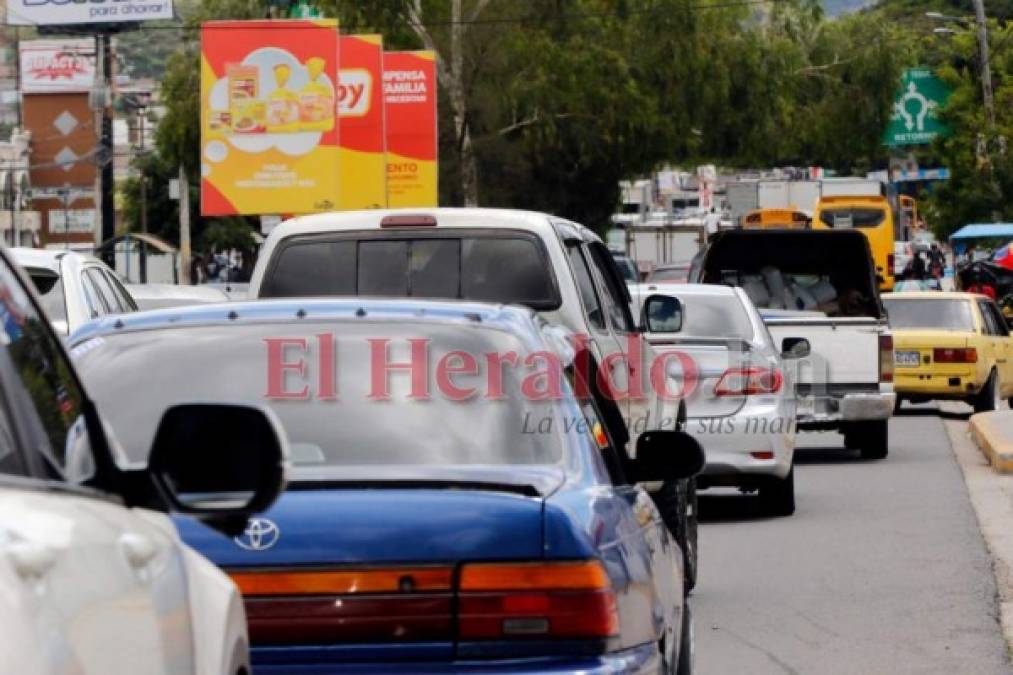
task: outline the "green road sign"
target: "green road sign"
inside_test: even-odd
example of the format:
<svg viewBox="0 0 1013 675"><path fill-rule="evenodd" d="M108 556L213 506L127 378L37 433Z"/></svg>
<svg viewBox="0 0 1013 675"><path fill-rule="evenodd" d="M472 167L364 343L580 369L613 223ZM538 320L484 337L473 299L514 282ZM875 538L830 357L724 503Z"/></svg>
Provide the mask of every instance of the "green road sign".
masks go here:
<svg viewBox="0 0 1013 675"><path fill-rule="evenodd" d="M889 146L903 146L925 144L930 142L939 136L948 136L951 130L939 120L938 113L950 94L950 89L927 68L912 68L904 72L900 89L894 104L894 111L883 137L883 144Z"/></svg>

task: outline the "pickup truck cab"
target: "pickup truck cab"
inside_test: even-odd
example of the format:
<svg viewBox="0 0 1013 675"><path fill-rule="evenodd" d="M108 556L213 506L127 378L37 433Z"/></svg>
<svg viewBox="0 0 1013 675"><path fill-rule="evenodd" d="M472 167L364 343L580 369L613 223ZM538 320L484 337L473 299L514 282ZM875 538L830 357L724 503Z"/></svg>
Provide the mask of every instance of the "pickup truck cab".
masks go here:
<svg viewBox="0 0 1013 675"><path fill-rule="evenodd" d="M250 299L316 296L369 296L467 300L528 306L549 322L563 327L582 340L590 357L588 382L605 382L605 391L592 385L592 392L619 447L635 447L637 435L647 430L678 427L686 415L683 402L658 396L649 379L655 355L631 315L629 291L607 247L595 233L579 224L541 213L493 209L450 209L385 210L316 214L294 218L277 226L265 241L249 286ZM695 510L692 506L691 483L682 487L667 486L657 495L662 513L687 556L688 582L695 573Z"/></svg>
<svg viewBox="0 0 1013 675"><path fill-rule="evenodd" d="M877 288L876 274L866 237L854 230L826 231L742 230L721 233L695 260L691 281L742 287L758 309L777 345L789 338L805 338L811 347L808 357L791 361L798 400L796 413L799 430L836 430L843 433L846 447L860 450L863 458L884 458L888 452L888 420L894 408L893 375L893 343Z"/></svg>

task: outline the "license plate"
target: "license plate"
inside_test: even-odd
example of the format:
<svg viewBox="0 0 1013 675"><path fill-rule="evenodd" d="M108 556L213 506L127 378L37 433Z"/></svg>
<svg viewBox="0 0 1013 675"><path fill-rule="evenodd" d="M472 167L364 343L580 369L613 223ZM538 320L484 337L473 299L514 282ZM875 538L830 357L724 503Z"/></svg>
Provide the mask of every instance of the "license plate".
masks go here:
<svg viewBox="0 0 1013 675"><path fill-rule="evenodd" d="M920 361L920 354L916 351L897 351L895 354L895 365L900 366L909 367L918 366Z"/></svg>

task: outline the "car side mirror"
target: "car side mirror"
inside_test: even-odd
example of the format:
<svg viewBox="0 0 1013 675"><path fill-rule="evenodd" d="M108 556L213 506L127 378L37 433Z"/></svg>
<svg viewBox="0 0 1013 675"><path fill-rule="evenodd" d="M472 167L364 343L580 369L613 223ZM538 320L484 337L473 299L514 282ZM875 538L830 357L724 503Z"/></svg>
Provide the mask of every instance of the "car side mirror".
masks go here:
<svg viewBox="0 0 1013 675"><path fill-rule="evenodd" d="M239 405L205 404L185 404L170 407L162 417L151 448L148 472L158 491L172 510L197 517L211 527L231 536L241 533L249 516L267 509L285 487L288 455L286 438L277 419L268 409Z"/></svg>
<svg viewBox="0 0 1013 675"><path fill-rule="evenodd" d="M679 299L668 295L653 294L647 297L643 306L642 318L643 332L664 333L675 333L682 330L684 315L682 303Z"/></svg>
<svg viewBox="0 0 1013 675"><path fill-rule="evenodd" d="M787 337L782 340L781 354L783 359L797 359L804 358L810 355L811 351L811 347L810 343L807 339L799 337Z"/></svg>
<svg viewBox="0 0 1013 675"><path fill-rule="evenodd" d="M667 430L654 430L641 433L637 440L636 449L635 470L636 482L648 482L678 480L692 477L703 469L705 462L704 450L696 439L683 431Z"/></svg>

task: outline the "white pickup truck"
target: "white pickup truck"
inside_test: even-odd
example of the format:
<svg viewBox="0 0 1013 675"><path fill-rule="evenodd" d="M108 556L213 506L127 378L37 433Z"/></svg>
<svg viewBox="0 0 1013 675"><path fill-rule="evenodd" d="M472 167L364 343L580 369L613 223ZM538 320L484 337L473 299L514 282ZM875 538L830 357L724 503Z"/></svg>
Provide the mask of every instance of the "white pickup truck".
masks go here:
<svg viewBox="0 0 1013 675"><path fill-rule="evenodd" d="M863 458L880 459L888 454L888 420L894 409L893 376L893 342L878 293L873 264L866 237L858 231L739 230L720 233L695 261L690 276L691 281L739 286L751 297L777 344L785 338L806 337L812 349L809 357L791 362L795 370L798 429L803 430L837 430L843 433L846 447L859 450Z"/></svg>

